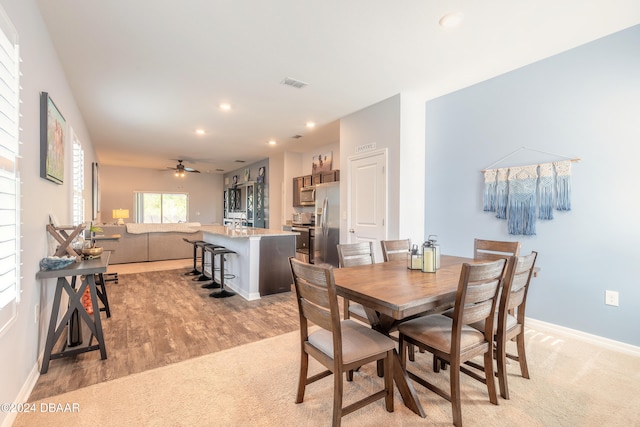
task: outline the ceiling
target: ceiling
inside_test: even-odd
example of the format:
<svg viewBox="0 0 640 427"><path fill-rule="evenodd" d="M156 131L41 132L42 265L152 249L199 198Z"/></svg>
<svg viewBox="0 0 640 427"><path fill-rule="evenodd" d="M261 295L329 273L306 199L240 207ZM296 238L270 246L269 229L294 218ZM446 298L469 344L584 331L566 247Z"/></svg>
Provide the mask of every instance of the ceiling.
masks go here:
<svg viewBox="0 0 640 427"><path fill-rule="evenodd" d="M339 141L340 118L401 92L414 92L431 99L640 23L640 3L636 0L404 0L400 2L376 0L330 0L316 1L284 0L183 0L176 2L141 0L88 1L84 0L37 0L96 152L100 164L163 169L183 159L186 165L210 173L222 173L242 167L236 160L255 162L282 150L300 152ZM461 12L465 18L457 29L440 28L438 20L448 12ZM287 76L309 84L301 90L281 83ZM230 103L231 111L221 111L219 104ZM318 125L312 130L304 125L311 120ZM196 135L196 129L204 129L205 135ZM273 146L267 143L271 138L278 143Z"/></svg>

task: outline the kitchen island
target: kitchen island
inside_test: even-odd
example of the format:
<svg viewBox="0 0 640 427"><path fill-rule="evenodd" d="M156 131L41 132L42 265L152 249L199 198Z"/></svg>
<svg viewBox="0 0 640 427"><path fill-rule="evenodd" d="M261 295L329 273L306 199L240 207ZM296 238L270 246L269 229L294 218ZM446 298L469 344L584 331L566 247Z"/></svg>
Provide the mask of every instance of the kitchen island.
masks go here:
<svg viewBox="0 0 640 427"><path fill-rule="evenodd" d="M200 227L205 242L223 246L237 253L225 255L225 273L224 285L248 300L254 300L266 295L291 291L292 278L288 258L295 255L297 233L277 230L247 227L235 228L228 226L205 225ZM220 271L213 271L215 276L219 282ZM210 257L206 262L210 265Z"/></svg>

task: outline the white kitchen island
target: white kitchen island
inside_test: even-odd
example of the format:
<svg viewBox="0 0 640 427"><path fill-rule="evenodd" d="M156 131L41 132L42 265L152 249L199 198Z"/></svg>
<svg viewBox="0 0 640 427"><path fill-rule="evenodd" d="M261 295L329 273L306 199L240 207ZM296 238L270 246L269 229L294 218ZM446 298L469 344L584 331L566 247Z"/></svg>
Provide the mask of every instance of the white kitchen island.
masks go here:
<svg viewBox="0 0 640 427"><path fill-rule="evenodd" d="M295 255L297 233L277 230L247 227L235 228L228 226L205 225L200 227L203 233L203 241L223 246L237 253L225 255L225 277L224 282L225 288L232 290L247 300L255 300L265 295L291 291L292 278L288 258ZM214 271L215 278L219 283L220 271ZM207 264L210 265L210 253L207 252ZM216 269L218 264L216 259Z"/></svg>

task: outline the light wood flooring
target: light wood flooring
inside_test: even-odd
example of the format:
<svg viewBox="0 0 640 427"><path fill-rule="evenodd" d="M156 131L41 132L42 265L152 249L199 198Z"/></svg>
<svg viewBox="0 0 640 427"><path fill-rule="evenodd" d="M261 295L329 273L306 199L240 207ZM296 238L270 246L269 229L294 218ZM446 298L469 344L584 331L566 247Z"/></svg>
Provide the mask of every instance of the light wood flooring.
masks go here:
<svg viewBox="0 0 640 427"><path fill-rule="evenodd" d="M208 297L212 291L200 288L202 283L192 281L193 276L184 275L192 268L192 260L117 265L110 266L108 272L118 272L119 283L106 283L111 313L110 319L103 311L101 315L108 359L101 361L99 350L51 361L48 372L40 376L28 400L33 401L91 385L170 364L293 331L299 328L295 291L267 296L255 301L247 301L238 295L229 298L219 299Z"/></svg>

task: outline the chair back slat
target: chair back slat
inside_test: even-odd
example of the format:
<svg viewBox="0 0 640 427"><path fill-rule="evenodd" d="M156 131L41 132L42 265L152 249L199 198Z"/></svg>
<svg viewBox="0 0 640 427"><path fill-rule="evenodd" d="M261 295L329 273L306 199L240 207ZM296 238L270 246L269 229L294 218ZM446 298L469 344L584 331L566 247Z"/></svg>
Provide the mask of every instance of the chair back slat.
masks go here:
<svg viewBox="0 0 640 427"><path fill-rule="evenodd" d="M411 245L410 239L405 239L401 240L381 240L381 245L383 256L384 261L386 262L394 260L406 260L408 251L409 252Z"/></svg>
<svg viewBox="0 0 640 427"><path fill-rule="evenodd" d="M332 268L325 266L320 266L304 263L291 257L290 262L298 304L302 327L306 330L306 323L303 319L308 320L317 325L329 331L335 331L339 336L340 320ZM307 331L305 330L302 335L306 337Z"/></svg>
<svg viewBox="0 0 640 427"><path fill-rule="evenodd" d="M506 317L506 312L517 308L519 322L523 321L524 317L524 309L529 286L537 257L537 252L533 251L528 255L515 257L513 271L508 273L505 278L504 284L499 306L499 319L504 320Z"/></svg>
<svg viewBox="0 0 640 427"><path fill-rule="evenodd" d="M339 260L339 267L351 267L361 265L366 265L375 263L372 242L358 242L360 243L338 244L337 248Z"/></svg>
<svg viewBox="0 0 640 427"><path fill-rule="evenodd" d="M505 258L496 261L479 264L463 264L457 292L453 315L453 326L454 334L460 334L462 325L483 321L493 324L493 320L497 305L497 300L506 263ZM454 345L460 346L459 340L453 339Z"/></svg>
<svg viewBox="0 0 640 427"><path fill-rule="evenodd" d="M474 242L474 259L492 261L500 259L505 259L511 256L518 256L520 249L520 242L498 241L491 240L475 239Z"/></svg>

